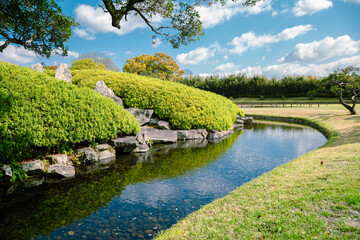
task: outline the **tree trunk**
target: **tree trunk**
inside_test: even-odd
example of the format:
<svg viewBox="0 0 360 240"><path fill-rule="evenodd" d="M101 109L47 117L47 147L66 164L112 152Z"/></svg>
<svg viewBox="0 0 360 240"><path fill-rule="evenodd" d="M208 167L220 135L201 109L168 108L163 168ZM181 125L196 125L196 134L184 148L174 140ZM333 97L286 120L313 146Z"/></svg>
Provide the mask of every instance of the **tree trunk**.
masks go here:
<svg viewBox="0 0 360 240"><path fill-rule="evenodd" d="M355 95L352 98L352 104L353 102L352 106L351 106L344 101L342 97L342 91L340 91L339 96L339 100L342 105L347 109L350 111L351 115L356 115L355 107L357 98L357 94L354 92Z"/></svg>

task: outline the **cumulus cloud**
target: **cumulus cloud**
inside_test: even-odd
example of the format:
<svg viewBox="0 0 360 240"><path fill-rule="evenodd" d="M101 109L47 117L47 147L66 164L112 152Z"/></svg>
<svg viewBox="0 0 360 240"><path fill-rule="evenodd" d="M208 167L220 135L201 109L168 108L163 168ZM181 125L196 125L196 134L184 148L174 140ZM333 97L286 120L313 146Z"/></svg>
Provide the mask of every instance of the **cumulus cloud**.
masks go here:
<svg viewBox="0 0 360 240"><path fill-rule="evenodd" d="M160 38L156 38L154 39L153 39L152 43L152 47L155 48L159 47L162 43L162 40Z"/></svg>
<svg viewBox="0 0 360 240"><path fill-rule="evenodd" d="M295 4L295 6L292 10L295 16L298 16L311 15L315 13L329 8L333 6L333 5L332 1L328 0L298 0Z"/></svg>
<svg viewBox="0 0 360 240"><path fill-rule="evenodd" d="M348 35L344 35L339 37L335 39L331 37L327 37L320 41L316 41L309 43L301 43L296 45L295 50L279 60L281 62L316 62L328 59L334 56L353 55L359 52L360 48L360 41L353 41Z"/></svg>
<svg viewBox="0 0 360 240"><path fill-rule="evenodd" d="M6 48L5 48L3 52L0 52L0 61L3 61L11 63L16 64L22 65L27 64L34 62L37 56L34 52L27 50L23 47L21 46L17 47L12 45L10 45ZM0 40L0 45L4 44L4 42Z"/></svg>
<svg viewBox="0 0 360 240"><path fill-rule="evenodd" d="M312 25L308 24L309 25L301 25L286 29L279 33L275 35L266 35L256 36L254 32L243 33L240 37L236 37L228 44L235 46L234 48L229 51L232 53L240 55L246 51L250 48L257 48L261 47L266 44L270 43L274 43L287 40L293 39L308 32L313 29Z"/></svg>
<svg viewBox="0 0 360 240"><path fill-rule="evenodd" d="M225 63L227 64L222 64L216 67L215 69L215 73L221 75L227 75L232 74L238 71L240 67L240 65L236 65L233 63Z"/></svg>
<svg viewBox="0 0 360 240"><path fill-rule="evenodd" d="M241 73L245 74L249 76L258 75L264 75L268 77L277 77L279 78L284 76L293 75L301 75L322 76L326 76L330 73L337 69L344 68L350 66L360 67L360 55L352 56L353 57L344 58L334 61L328 63L320 64L309 64L304 66L297 63L287 63L275 65L272 65L264 67L256 66L258 67L248 67L241 70L236 73Z"/></svg>
<svg viewBox="0 0 360 240"><path fill-rule="evenodd" d="M356 3L360 4L360 0L341 0L344 2L349 2Z"/></svg>
<svg viewBox="0 0 360 240"><path fill-rule="evenodd" d="M221 51L221 49L218 43L215 43L208 47L199 47L187 53L178 54L176 57L177 61L181 64L190 65L198 64L214 56L217 51Z"/></svg>
<svg viewBox="0 0 360 240"><path fill-rule="evenodd" d="M263 12L272 10L271 5L271 0L262 1L257 3L254 7L244 7L243 4L244 1L240 1L234 2L231 0L227 0L226 5L222 6L220 2L207 7L203 6L196 7L196 9L199 13L204 28L209 28L214 26L220 23L227 21L232 17L237 14L241 13L248 14L259 14Z"/></svg>
<svg viewBox="0 0 360 240"><path fill-rule="evenodd" d="M131 32L139 28L147 28L146 24L139 16L131 15L127 16L128 21L122 20L120 23L121 28L119 30L111 25L111 18L110 14L106 13L100 8L95 8L91 6L82 4L75 9L75 19L83 28L76 30L75 34L79 35L78 36L88 40L91 40L95 38L95 34L100 33L114 33L120 36ZM153 18L153 23L157 23L161 21L161 19L157 17Z"/></svg>

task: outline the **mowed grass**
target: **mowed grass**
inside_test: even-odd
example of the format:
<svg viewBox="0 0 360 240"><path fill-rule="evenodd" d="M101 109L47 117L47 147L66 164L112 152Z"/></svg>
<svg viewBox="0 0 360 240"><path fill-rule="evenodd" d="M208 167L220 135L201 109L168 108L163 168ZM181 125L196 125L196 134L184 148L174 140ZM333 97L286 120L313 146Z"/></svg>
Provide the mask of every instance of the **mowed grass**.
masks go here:
<svg viewBox="0 0 360 240"><path fill-rule="evenodd" d="M258 115L299 118L306 119L321 125L331 132L332 136L324 146L308 153L257 178L233 191L228 195L205 206L198 211L191 214L168 230L160 234L157 239L360 239L360 115L349 115L346 109L338 106L330 108L261 108L244 109L247 115Z"/></svg>

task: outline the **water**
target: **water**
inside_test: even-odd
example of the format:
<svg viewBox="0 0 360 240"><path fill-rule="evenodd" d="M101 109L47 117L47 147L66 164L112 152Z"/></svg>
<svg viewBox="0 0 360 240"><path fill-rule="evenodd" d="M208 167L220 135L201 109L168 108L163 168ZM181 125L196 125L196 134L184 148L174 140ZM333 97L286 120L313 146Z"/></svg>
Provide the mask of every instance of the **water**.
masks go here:
<svg viewBox="0 0 360 240"><path fill-rule="evenodd" d="M165 230L182 218L213 200L224 196L241 185L303 154L324 144L326 140L322 134L313 129L301 126L279 125L258 123L253 125L253 129L248 129L238 132L216 144L208 144L204 141L186 142L173 145L154 146L150 153L144 154L120 156L117 161L92 174L83 175L71 180L54 183L46 183L40 186L21 190L9 195L1 197L0 208L0 239L151 239L161 230Z"/></svg>

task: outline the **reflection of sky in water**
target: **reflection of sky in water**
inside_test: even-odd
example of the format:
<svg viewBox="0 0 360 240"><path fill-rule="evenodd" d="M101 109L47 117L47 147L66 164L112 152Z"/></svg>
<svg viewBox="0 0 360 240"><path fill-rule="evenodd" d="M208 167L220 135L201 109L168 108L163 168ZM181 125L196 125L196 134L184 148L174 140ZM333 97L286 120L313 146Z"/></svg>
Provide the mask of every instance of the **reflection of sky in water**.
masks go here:
<svg viewBox="0 0 360 240"><path fill-rule="evenodd" d="M92 214L86 219L80 222L81 226L64 227L53 232L53 236L68 231L84 231L88 229L95 231L108 230L119 236L129 236L134 240L140 235L150 239L156 231L168 228L177 221L185 216L217 198L222 197L241 185L307 152L324 144L326 140L322 134L310 128L301 128L274 126L259 129L254 124L255 130L246 130L228 150L218 159L204 167L192 170L189 174L172 179L158 180L130 185L123 190L120 196L116 197L105 207ZM112 219L108 225L102 224L104 220ZM135 228L139 235L135 235L130 229ZM150 228L154 232L150 234L145 234ZM108 239L106 235L100 235L101 238ZM117 229L126 229L121 232Z"/></svg>

